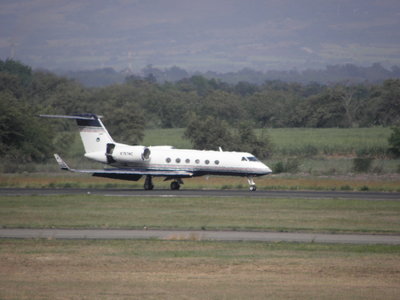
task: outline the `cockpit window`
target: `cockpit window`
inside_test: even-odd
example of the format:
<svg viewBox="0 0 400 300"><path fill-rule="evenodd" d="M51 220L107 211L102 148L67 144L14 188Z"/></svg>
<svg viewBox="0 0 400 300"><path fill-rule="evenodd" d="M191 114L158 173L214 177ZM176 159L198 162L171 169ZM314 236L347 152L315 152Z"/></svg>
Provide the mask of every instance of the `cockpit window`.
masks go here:
<svg viewBox="0 0 400 300"><path fill-rule="evenodd" d="M241 160L243 161L247 161L248 160L244 157L243 156Z"/></svg>
<svg viewBox="0 0 400 300"><path fill-rule="evenodd" d="M253 156L251 157L247 157L248 161L253 161L254 162L259 160L255 157Z"/></svg>

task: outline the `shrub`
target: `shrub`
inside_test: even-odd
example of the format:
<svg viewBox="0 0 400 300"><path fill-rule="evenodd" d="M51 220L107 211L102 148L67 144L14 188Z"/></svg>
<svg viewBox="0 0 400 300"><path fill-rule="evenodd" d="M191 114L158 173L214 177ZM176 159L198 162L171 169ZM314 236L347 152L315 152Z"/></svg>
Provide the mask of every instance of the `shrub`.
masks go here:
<svg viewBox="0 0 400 300"><path fill-rule="evenodd" d="M278 173L283 173L285 168L284 167L284 163L281 161L277 162L272 168L273 169L273 173L280 174Z"/></svg>
<svg viewBox="0 0 400 300"><path fill-rule="evenodd" d="M340 189L340 190L345 191L349 191L353 189L348 185L343 185L345 186L341 186Z"/></svg>
<svg viewBox="0 0 400 300"><path fill-rule="evenodd" d="M393 127L392 130L392 132L388 140L388 142L390 146L389 151L396 157L400 157L400 127Z"/></svg>
<svg viewBox="0 0 400 300"><path fill-rule="evenodd" d="M353 171L359 173L365 173L369 172L370 169L372 164L373 159L371 158L362 157L358 157L353 159Z"/></svg>
<svg viewBox="0 0 400 300"><path fill-rule="evenodd" d="M299 172L300 164L301 164L299 159L295 158L289 158L288 160L282 161L277 162L273 167L273 173L277 173L275 174L282 173L295 173Z"/></svg>

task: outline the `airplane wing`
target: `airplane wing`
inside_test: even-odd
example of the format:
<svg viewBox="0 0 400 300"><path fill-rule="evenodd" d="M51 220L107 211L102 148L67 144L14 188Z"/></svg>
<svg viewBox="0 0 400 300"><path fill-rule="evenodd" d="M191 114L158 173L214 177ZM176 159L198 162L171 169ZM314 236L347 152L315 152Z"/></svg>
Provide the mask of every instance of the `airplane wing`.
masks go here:
<svg viewBox="0 0 400 300"><path fill-rule="evenodd" d="M137 181L143 176L155 176L177 178L185 178L192 177L193 173L185 171L177 171L142 169L135 169L131 168L127 169L120 169L112 168L95 170L97 169L73 169L68 166L65 162L58 154L54 154L54 156L61 169L73 172L84 173L89 173L96 177L103 177L115 179L119 179Z"/></svg>

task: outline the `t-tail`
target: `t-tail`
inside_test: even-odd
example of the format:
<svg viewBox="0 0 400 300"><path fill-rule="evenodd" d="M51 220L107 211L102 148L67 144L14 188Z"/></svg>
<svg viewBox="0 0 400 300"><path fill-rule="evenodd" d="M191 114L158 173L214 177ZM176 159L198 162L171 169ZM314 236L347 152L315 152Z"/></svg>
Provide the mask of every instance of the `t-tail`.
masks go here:
<svg viewBox="0 0 400 300"><path fill-rule="evenodd" d="M40 117L55 118L71 119L75 119L79 128L80 135L84 146L85 152L85 157L101 162L107 163L107 156L106 154L111 145L114 145L115 143L100 119L100 117L94 114L80 114L78 115L40 115Z"/></svg>

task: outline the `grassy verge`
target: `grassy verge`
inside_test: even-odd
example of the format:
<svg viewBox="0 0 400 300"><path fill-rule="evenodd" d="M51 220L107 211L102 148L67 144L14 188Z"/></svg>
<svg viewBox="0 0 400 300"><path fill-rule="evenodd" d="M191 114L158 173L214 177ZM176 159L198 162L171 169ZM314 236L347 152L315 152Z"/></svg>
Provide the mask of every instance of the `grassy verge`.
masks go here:
<svg viewBox="0 0 400 300"><path fill-rule="evenodd" d="M83 241L31 240L0 240L0 258L1 262L0 283L0 299L62 299L66 298L105 299L314 299L397 299L400 292L400 246L368 246L266 243L236 243L157 241Z"/></svg>
<svg viewBox="0 0 400 300"><path fill-rule="evenodd" d="M400 192L400 174L379 175L363 174L314 176L307 174L295 175L279 174L256 178L255 180L259 189L270 190L333 190L356 191L375 191ZM64 172L46 173L0 174L0 187L7 188L121 188L142 189L144 180L136 182L97 178L87 175L81 175ZM237 177L211 177L192 178L184 180L183 189L247 189L248 185L245 178ZM157 189L168 189L170 182L163 181L163 178L154 178L154 184Z"/></svg>
<svg viewBox="0 0 400 300"><path fill-rule="evenodd" d="M69 196L36 196L0 197L0 226L11 228L19 227L40 228L147 228L157 229L162 228L212 230L268 230L273 231L338 232L393 233L400 234L400 201L373 201L342 199L296 199L224 198L187 198L113 197L88 195L84 196Z"/></svg>

